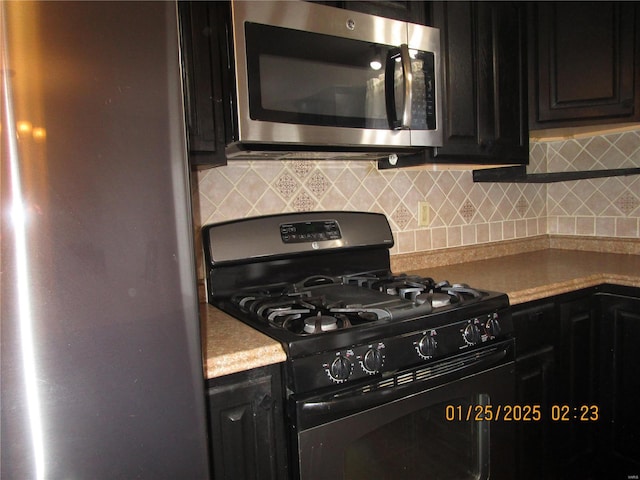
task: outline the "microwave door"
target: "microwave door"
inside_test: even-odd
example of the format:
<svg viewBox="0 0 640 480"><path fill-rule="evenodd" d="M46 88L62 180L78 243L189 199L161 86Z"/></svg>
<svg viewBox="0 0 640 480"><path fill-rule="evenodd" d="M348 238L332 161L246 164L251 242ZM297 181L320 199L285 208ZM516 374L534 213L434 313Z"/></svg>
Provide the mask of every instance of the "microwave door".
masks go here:
<svg viewBox="0 0 640 480"><path fill-rule="evenodd" d="M232 3L238 124L236 142L237 148L274 150L325 148L337 150L343 146L361 151L374 146L381 152L402 152L425 146L441 145L439 109L434 106L432 121L425 107L424 97L431 91L435 100L439 51L430 50L431 46L439 47L439 31L432 28L305 2L239 1ZM390 52L393 59L393 74L373 68L374 60L380 59L383 65ZM434 135L439 135L440 143L433 143Z"/></svg>
<svg viewBox="0 0 640 480"><path fill-rule="evenodd" d="M383 70L376 70L374 61L395 48L386 45L298 30L246 22L244 26L247 43L247 80L245 84L249 96L238 100L248 105L249 118L260 122L315 127L329 127L349 129L389 130L389 121L385 107L385 83ZM243 84L238 84L241 92Z"/></svg>
<svg viewBox="0 0 640 480"><path fill-rule="evenodd" d="M370 146L395 152L412 147L410 133L407 129L390 129L386 110L384 69L374 69L374 60L381 57L383 63L388 51L407 41L407 23L303 2L266 2L233 2L234 39L238 129L237 142L247 149L274 146L296 149L306 145L308 150L314 146L337 149L343 146L363 150ZM357 25L353 31L346 27L351 19Z"/></svg>

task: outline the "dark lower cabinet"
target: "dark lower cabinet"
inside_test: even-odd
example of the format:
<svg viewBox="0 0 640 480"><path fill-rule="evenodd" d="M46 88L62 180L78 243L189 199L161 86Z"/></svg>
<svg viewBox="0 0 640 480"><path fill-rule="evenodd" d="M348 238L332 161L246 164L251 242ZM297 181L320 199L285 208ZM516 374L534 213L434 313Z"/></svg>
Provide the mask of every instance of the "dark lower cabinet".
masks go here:
<svg viewBox="0 0 640 480"><path fill-rule="evenodd" d="M523 405L541 405L542 422L519 422L516 448L519 467L514 478L523 479L593 480L640 478L640 410L637 403L640 390L640 289L607 285L542 300L514 306L514 324L516 336L517 402Z"/></svg>
<svg viewBox="0 0 640 480"><path fill-rule="evenodd" d="M638 399L640 392L640 323L640 295L632 290L624 293L604 293L596 296L605 326L601 337L602 349L609 358L604 364L601 385L600 405L605 408L604 417L607 421L602 423L599 447L604 457L608 459L608 471L612 478L640 478L640 403Z"/></svg>
<svg viewBox="0 0 640 480"><path fill-rule="evenodd" d="M556 373L556 361L555 346L553 340L555 331L559 330L554 303L546 301L530 303L514 308L513 321L516 334L516 397L518 405L540 405L540 411L545 414L551 409ZM514 477L520 480L552 479L555 470L553 442L551 423L547 421L535 421L533 422L520 422L516 425L517 437L516 450L517 468Z"/></svg>
<svg viewBox="0 0 640 480"><path fill-rule="evenodd" d="M283 413L280 365L271 365L210 380L208 386L208 403L212 466L211 470L215 480L278 480L288 478L288 474L285 435L285 425Z"/></svg>
<svg viewBox="0 0 640 480"><path fill-rule="evenodd" d="M601 418L591 421L591 406L596 406L600 418L602 409L598 402L599 366L601 361L598 341L600 334L598 330L602 322L598 318L592 302L592 291L577 293L578 298L573 298L574 294L558 299L557 308L560 333L556 345L556 374L553 404L554 412L550 412L555 454L559 477L563 479L584 479L595 478L592 473L598 470L598 459L595 455L595 444L601 425Z"/></svg>
<svg viewBox="0 0 640 480"><path fill-rule="evenodd" d="M520 480L527 480L550 479L555 468L552 445L553 437L548 421L535 421L533 422L519 422L516 426L517 437L516 454L517 470L513 478ZM519 359L516 361L517 405L540 405L540 412L549 412L551 404L551 383L556 370L553 346L549 345Z"/></svg>

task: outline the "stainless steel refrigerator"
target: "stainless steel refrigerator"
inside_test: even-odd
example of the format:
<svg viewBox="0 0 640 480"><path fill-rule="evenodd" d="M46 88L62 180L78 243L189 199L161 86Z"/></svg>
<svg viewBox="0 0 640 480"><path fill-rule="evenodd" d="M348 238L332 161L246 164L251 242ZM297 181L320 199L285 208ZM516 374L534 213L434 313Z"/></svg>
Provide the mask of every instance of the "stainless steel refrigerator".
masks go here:
<svg viewBox="0 0 640 480"><path fill-rule="evenodd" d="M208 476L207 437L189 182L182 97L177 10L175 2L53 2L0 1L2 202L1 261L1 451L0 478L5 479L203 479Z"/></svg>

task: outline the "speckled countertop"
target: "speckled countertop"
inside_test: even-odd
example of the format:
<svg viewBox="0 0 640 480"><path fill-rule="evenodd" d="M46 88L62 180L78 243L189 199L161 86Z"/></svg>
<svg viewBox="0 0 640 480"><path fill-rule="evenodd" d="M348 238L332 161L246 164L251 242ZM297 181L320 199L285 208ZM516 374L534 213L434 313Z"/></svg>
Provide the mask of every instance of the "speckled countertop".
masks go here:
<svg viewBox="0 0 640 480"><path fill-rule="evenodd" d="M512 305L560 294L605 283L640 287L640 255L603 253L551 249L537 251L428 269L420 269L413 272L423 275L427 275L440 280L445 279L453 283L462 282L485 289L508 293Z"/></svg>
<svg viewBox="0 0 640 480"><path fill-rule="evenodd" d="M420 262L413 264L416 268L405 268L406 272L429 276L437 280L446 279L453 283L462 282L485 289L508 293L512 305L606 283L640 287L640 255L554 249L542 249L522 253L429 268L421 268ZM279 343L209 305L202 305L202 332L206 377L211 378L284 361L286 356ZM403 265L412 265L405 257Z"/></svg>
<svg viewBox="0 0 640 480"><path fill-rule="evenodd" d="M208 304L202 304L201 309L201 329L203 348L205 374L208 379L280 362L286 360L286 355L280 343L228 315L220 310Z"/></svg>

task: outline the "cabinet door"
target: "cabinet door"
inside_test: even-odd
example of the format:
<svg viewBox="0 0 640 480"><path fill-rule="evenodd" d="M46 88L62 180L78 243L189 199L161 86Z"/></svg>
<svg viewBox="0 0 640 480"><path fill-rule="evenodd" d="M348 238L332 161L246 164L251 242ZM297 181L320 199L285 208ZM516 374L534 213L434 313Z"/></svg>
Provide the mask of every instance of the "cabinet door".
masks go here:
<svg viewBox="0 0 640 480"><path fill-rule="evenodd" d="M558 303L561 331L556 350L556 367L558 372L554 402L560 408L556 412L561 419L553 424L556 451L562 478L590 478L589 474L597 469L596 442L601 426L599 421L581 421L581 406L598 405L599 365L600 360L597 341L600 337L599 324L590 294L574 299Z"/></svg>
<svg viewBox="0 0 640 480"><path fill-rule="evenodd" d="M516 338L516 385L517 405L540 405L541 421L527 422L517 422L516 448L517 470L515 478L525 480L552 479L555 469L552 432L548 414L553 403L556 371L554 342L560 329L554 302L536 302L514 307L513 320Z"/></svg>
<svg viewBox="0 0 640 480"><path fill-rule="evenodd" d="M426 24L425 20L425 2L411 0L407 1L389 0L370 1L347 0L343 2L339 2L343 8L388 18L420 24Z"/></svg>
<svg viewBox="0 0 640 480"><path fill-rule="evenodd" d="M368 0L308 0L312 2L359 12L398 20L413 23L427 25L426 12L426 3L422 1L410 0L378 0L374 1Z"/></svg>
<svg viewBox="0 0 640 480"><path fill-rule="evenodd" d="M525 422L518 422L517 427L516 457L517 461L517 470L515 478L522 480L528 480L551 479L555 468L552 444L553 438L548 417L552 404L555 367L554 350L552 345L522 357L516 361L516 392L518 405L540 405L541 421Z"/></svg>
<svg viewBox="0 0 640 480"><path fill-rule="evenodd" d="M531 83L530 125L532 129L610 123L640 121L640 78L638 8L635 2L536 2L531 4Z"/></svg>
<svg viewBox="0 0 640 480"><path fill-rule="evenodd" d="M287 469L280 381L279 370L275 365L212 380L208 393L209 399L210 431L214 479L219 480L275 480L287 478Z"/></svg>
<svg viewBox="0 0 640 480"><path fill-rule="evenodd" d="M603 362L602 391L599 402L603 412L601 421L604 429L602 439L601 448L610 472L616 478L633 478L640 473L640 411L638 407L638 394L640 390L640 352L637 341L640 337L640 298L616 295L598 295L603 312L602 319L605 328L602 338L602 351L605 358Z"/></svg>
<svg viewBox="0 0 640 480"><path fill-rule="evenodd" d="M229 2L178 2L180 15L187 132L190 164L196 166L216 166L226 164L225 147L231 140L232 125L231 100L233 61L229 47L230 23Z"/></svg>
<svg viewBox="0 0 640 480"><path fill-rule="evenodd" d="M432 25L441 29L442 69L443 83L442 87L444 146L433 149L433 159L439 161L481 163L528 163L527 87L526 82L526 39L525 8L519 2L432 2Z"/></svg>

